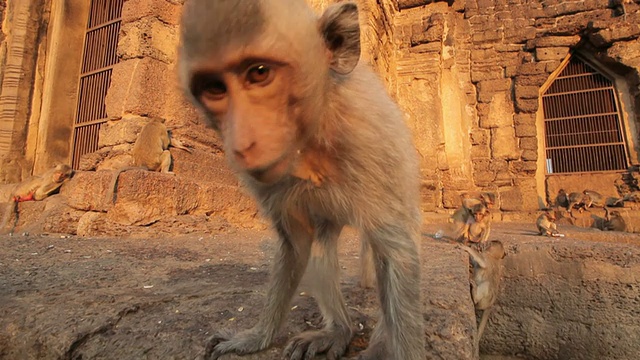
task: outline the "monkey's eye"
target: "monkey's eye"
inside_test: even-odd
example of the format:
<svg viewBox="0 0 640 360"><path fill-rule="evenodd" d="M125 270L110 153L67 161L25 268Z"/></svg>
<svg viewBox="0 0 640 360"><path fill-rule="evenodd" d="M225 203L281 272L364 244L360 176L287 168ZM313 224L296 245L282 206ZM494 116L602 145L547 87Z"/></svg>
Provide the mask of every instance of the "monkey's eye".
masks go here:
<svg viewBox="0 0 640 360"><path fill-rule="evenodd" d="M249 68L246 77L247 82L250 84L254 84L267 85L271 81L273 77L273 73L272 69L268 66L263 64L257 64L259 65L254 65Z"/></svg>
<svg viewBox="0 0 640 360"><path fill-rule="evenodd" d="M216 80L211 80L206 82L201 85L199 90L200 96L206 99L211 100L220 100L226 95L227 91L226 85L222 81Z"/></svg>

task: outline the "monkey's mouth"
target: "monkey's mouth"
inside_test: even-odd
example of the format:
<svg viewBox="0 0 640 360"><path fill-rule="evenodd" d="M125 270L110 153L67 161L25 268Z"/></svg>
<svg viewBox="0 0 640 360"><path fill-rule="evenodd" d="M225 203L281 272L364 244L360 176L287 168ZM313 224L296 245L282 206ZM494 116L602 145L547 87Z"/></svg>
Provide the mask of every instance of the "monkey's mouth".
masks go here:
<svg viewBox="0 0 640 360"><path fill-rule="evenodd" d="M269 165L258 169L250 169L246 172L253 178L259 182L266 184L272 184L278 181L284 177L288 173L291 166L291 160L289 156L285 156L278 159Z"/></svg>

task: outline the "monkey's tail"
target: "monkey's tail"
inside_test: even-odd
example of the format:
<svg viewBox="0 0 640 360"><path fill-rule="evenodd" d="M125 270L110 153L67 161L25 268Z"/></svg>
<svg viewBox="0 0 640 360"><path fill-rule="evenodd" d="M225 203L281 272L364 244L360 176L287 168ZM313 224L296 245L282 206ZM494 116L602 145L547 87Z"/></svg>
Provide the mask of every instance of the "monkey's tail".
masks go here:
<svg viewBox="0 0 640 360"><path fill-rule="evenodd" d="M490 315L492 310L492 307L490 307L484 310L483 309L483 313L481 317L479 325L478 324L477 340L478 350L481 337L485 329Z"/></svg>
<svg viewBox="0 0 640 360"><path fill-rule="evenodd" d="M117 189L119 178L122 172L130 170L137 169L146 170L146 168L139 166L130 166L132 167L127 167L116 170L113 176L109 186L107 189L106 204L115 204L117 197Z"/></svg>

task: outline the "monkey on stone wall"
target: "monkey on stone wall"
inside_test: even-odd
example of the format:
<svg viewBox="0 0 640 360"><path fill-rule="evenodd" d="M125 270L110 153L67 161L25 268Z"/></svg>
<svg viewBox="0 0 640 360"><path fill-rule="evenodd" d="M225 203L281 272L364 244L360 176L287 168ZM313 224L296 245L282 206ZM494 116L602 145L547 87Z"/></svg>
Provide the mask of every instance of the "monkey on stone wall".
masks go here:
<svg viewBox="0 0 640 360"><path fill-rule="evenodd" d="M536 221L536 225L540 235L549 236L564 236L558 232L556 223L556 216L555 211L548 209L542 214L538 217Z"/></svg>
<svg viewBox="0 0 640 360"><path fill-rule="evenodd" d="M506 254L503 244L499 241L494 240L489 242L481 253L474 249L463 245L458 245L464 250L469 253L473 267L473 272L471 280L471 294L476 310L482 310L483 312L478 327L477 340L478 344L485 328L492 309L498 297L500 289L500 284L502 280L502 261Z"/></svg>
<svg viewBox="0 0 640 360"><path fill-rule="evenodd" d="M617 231L622 232L626 231L626 223L620 212L616 210L609 212L609 208L605 208L605 220L604 225L602 230L609 231Z"/></svg>
<svg viewBox="0 0 640 360"><path fill-rule="evenodd" d="M170 174L174 173L170 171L172 163L172 158L168 147L175 147L190 153L193 151L183 145L179 140L173 137L165 125L163 119L155 118L145 124L138 135L132 151L134 166L127 167L116 170L112 178L111 184L108 189L107 202L114 202L117 195L118 180L121 173L125 171L137 169L152 171L157 171Z"/></svg>
<svg viewBox="0 0 640 360"><path fill-rule="evenodd" d="M72 177L73 173L73 169L69 166L65 164L59 164L41 175L37 176L32 176L17 184L11 193L11 198L9 199L9 207L5 210L4 218L0 227L0 231L6 231L7 226L12 217L14 219L8 231L12 235L19 220L18 203L26 201L38 201L42 200L56 192L66 181Z"/></svg>
<svg viewBox="0 0 640 360"><path fill-rule="evenodd" d="M296 335L285 348L283 358L291 360L310 359L323 352L330 359L338 359L344 354L352 336L351 325L340 289L337 244L342 228L348 225L356 227L372 252L382 316L374 330L368 348L359 354L359 359L418 360L425 359L425 342L420 283L420 261L417 247L421 224L418 160L411 134L398 107L387 93L381 81L367 66L360 64L360 32L357 6L349 1L332 5L318 18L304 0L189 0L184 5L178 63L180 77L189 98L207 117L209 124L220 134L228 161L274 225L279 240L266 302L260 318L253 328L233 334L221 332L208 339L205 358L216 359L227 353L246 354L260 352L271 345L289 310L289 306L305 268L316 277L314 294L324 317L324 328Z"/></svg>

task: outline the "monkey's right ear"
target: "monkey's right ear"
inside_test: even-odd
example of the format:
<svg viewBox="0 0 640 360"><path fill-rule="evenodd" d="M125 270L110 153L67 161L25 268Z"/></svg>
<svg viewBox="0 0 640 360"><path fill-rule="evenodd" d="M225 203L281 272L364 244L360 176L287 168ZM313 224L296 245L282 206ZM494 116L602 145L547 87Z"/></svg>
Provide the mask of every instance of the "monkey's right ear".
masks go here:
<svg viewBox="0 0 640 360"><path fill-rule="evenodd" d="M360 37L360 28L358 18L358 9L356 4L351 2L344 2L328 7L320 18L320 30L327 47L332 52L331 68L338 73L344 75L352 72L359 60L361 50Z"/></svg>

